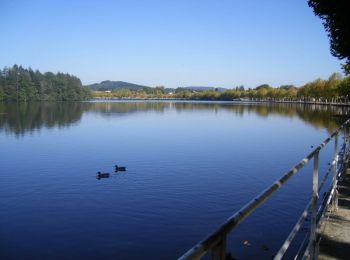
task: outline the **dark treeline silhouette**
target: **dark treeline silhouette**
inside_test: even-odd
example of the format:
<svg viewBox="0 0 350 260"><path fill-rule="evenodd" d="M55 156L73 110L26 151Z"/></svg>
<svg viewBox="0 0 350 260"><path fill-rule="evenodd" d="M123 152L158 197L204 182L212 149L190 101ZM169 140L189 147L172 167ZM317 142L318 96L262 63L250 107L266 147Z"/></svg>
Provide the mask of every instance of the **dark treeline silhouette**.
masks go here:
<svg viewBox="0 0 350 260"><path fill-rule="evenodd" d="M9 68L6 67L2 70L0 70L0 101L33 101L37 100L54 101L83 100L90 98L90 92L88 88L83 87L79 78L68 74L60 73L55 74L50 72L42 73L37 70L35 71L30 68L26 69L20 66L15 65Z"/></svg>
<svg viewBox="0 0 350 260"><path fill-rule="evenodd" d="M276 115L293 118L296 117L316 127L321 127L333 132L347 117L348 109L344 107L312 105L308 104L243 104L200 102L24 102L12 103L0 103L0 130L9 133L13 133L18 136L37 131L43 128L67 127L78 122L84 113L96 113L105 117L111 117L119 119L141 113L163 113L170 110L176 111L178 113L193 111L205 111L209 113L217 113L221 111L229 112L236 116L243 116L246 114L255 114L261 117L277 116ZM333 115L345 115L343 116L335 116Z"/></svg>
<svg viewBox="0 0 350 260"><path fill-rule="evenodd" d="M346 74L350 74L350 24L349 5L349 1L345 0L308 0L309 6L313 8L315 15L319 16L323 20L323 24L327 32L330 39L330 43L331 51L332 55L340 59L345 59L345 64L343 64L343 69Z"/></svg>
<svg viewBox="0 0 350 260"><path fill-rule="evenodd" d="M203 91L186 88L168 89L161 87L155 88L153 93L148 93L142 90L135 91L128 89L120 89L109 92L93 92L94 97L111 98L146 98L165 98L169 99L173 98L178 99L207 100L233 100L246 99L260 101L277 101L322 102L349 102L350 94L350 77L342 77L342 75L338 73L333 73L327 80L317 79L300 87L297 87L293 85L284 85L277 87L273 87L267 84L261 85L255 88L245 89L242 85L233 89L228 89L224 91L215 90Z"/></svg>

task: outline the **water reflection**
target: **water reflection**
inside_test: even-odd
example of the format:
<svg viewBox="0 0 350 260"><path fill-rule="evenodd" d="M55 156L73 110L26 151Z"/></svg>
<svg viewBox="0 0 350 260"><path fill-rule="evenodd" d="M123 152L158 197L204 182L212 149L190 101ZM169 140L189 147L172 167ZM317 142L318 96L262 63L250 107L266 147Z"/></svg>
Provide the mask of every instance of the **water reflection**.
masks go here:
<svg viewBox="0 0 350 260"><path fill-rule="evenodd" d="M53 103L43 102L36 102L34 103L0 103L0 131L4 131L7 133L13 133L16 135L22 135L38 130L42 128L67 127L77 122L81 119L83 112L89 109L87 105L83 103L73 102L72 103L66 102L57 102Z"/></svg>
<svg viewBox="0 0 350 260"><path fill-rule="evenodd" d="M177 257L216 227L298 161L327 135L325 128L332 130L344 119L331 116L335 114L346 114L347 110L337 107L290 105L245 104L198 102L100 102L0 104L0 140L4 150L0 157L0 224L2 236L0 251L11 259L40 258L58 258L115 259L165 259ZM275 252L293 225L309 198L312 172L305 168L305 174L301 174L238 229L233 238L235 243L233 256L240 259L265 257L270 252ZM259 247L266 243L270 251L262 251ZM333 150L328 149L321 156L332 155ZM258 254L248 256L253 249L257 249ZM326 168L321 164L329 161L320 160L320 169ZM322 129L305 126L306 122ZM246 246L242 241L248 241L251 247ZM33 131L41 133L27 136Z"/></svg>
<svg viewBox="0 0 350 260"><path fill-rule="evenodd" d="M143 112L164 113L172 110L180 113L183 111L212 111L217 112L221 110L229 112L241 117L253 113L261 117L278 116L293 118L299 118L308 123L316 127L325 128L329 131L333 131L347 118L348 108L313 105L289 104L238 104L222 102L141 102L127 102L57 102L51 103L47 102L25 103L0 103L0 130L8 133L12 133L19 136L38 130L42 128L65 127L78 123L84 113L94 113L108 117L121 117Z"/></svg>

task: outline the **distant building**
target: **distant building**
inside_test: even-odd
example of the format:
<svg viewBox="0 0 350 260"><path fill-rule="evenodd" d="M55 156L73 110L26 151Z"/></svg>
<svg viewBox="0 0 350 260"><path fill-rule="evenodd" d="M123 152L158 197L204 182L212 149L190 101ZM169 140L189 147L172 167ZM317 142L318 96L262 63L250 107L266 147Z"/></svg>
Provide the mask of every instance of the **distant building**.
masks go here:
<svg viewBox="0 0 350 260"><path fill-rule="evenodd" d="M103 91L106 93L111 93L111 90L107 90Z"/></svg>

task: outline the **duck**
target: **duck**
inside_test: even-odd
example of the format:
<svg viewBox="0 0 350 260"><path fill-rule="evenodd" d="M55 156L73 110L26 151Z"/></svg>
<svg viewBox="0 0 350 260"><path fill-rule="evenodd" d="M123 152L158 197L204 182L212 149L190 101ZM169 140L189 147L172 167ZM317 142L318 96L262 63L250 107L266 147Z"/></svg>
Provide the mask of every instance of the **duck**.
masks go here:
<svg viewBox="0 0 350 260"><path fill-rule="evenodd" d="M105 178L109 178L110 177L110 173L103 173L99 171L98 173L97 171L97 179Z"/></svg>
<svg viewBox="0 0 350 260"><path fill-rule="evenodd" d="M126 171L126 167L125 166L121 166L115 165L115 172L122 171Z"/></svg>

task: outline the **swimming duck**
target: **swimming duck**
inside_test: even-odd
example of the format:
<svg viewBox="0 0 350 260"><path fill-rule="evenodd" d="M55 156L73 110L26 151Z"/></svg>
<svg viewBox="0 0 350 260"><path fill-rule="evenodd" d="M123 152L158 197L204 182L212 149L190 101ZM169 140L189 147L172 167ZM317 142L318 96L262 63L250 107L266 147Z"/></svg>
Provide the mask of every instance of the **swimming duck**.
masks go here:
<svg viewBox="0 0 350 260"><path fill-rule="evenodd" d="M122 166L115 165L115 172L122 171L126 171L126 167Z"/></svg>
<svg viewBox="0 0 350 260"><path fill-rule="evenodd" d="M109 178L110 176L110 174L108 173L103 173L99 171L98 173L97 171L97 179L105 178Z"/></svg>

